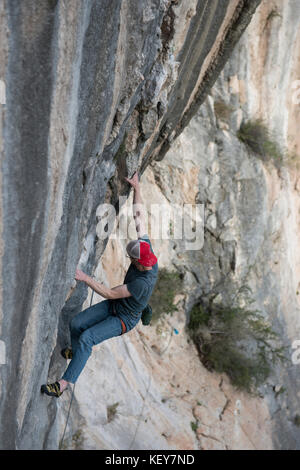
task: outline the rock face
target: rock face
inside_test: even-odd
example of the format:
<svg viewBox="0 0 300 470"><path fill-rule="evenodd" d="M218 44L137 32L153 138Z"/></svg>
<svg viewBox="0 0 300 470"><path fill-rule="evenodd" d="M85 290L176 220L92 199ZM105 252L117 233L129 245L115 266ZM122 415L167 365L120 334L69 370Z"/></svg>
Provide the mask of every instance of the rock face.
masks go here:
<svg viewBox="0 0 300 470"><path fill-rule="evenodd" d="M300 229L299 168L289 160L279 167L275 159L263 160L247 148L236 136L242 120L263 118L282 149L288 148L288 156L299 152L298 135L294 124L299 123L299 108L292 99L293 84L299 70L299 3L283 1L271 2L263 1L209 95L189 124L174 142L162 161L152 161L142 177L142 193L149 210L154 203L171 207L175 204L202 203L205 208L204 244L200 250L186 251L184 240L152 238L155 253L159 258L160 265L184 274L184 294L177 296L177 312L161 319L156 326L146 327L140 325L127 335L97 346L76 387L76 402L65 444L68 448L112 449L300 449L299 417L299 364L292 363L293 342L300 339L299 280L300 255L298 234ZM186 315L199 299L231 303L242 285L251 287L254 307L261 311L279 334L287 350L288 361L284 367L278 365L256 399L235 391L225 376L208 372L200 362L198 356L185 331ZM95 272L96 278L112 286L122 283L128 262L124 255L127 238L119 240L111 237ZM117 230L131 208L132 196L120 210ZM89 383L89 397L85 397L85 383ZM66 396L61 408L66 407L70 397ZM135 238L134 230L129 231L128 238ZM57 421L57 427L61 429L65 422ZM149 225L149 232L156 227L153 223ZM97 295L93 302L103 300ZM90 295L84 306L89 306ZM113 417L110 411L115 404Z"/></svg>
<svg viewBox="0 0 300 470"><path fill-rule="evenodd" d="M243 0L203 2L199 0L189 2L165 0L137 1L48 1L44 2L8 0L0 4L1 33L0 69L1 91L5 85L5 105L1 104L0 148L1 154L1 261L2 270L1 311L1 349L6 356L2 358L0 393L1 448L55 448L59 440L54 423L58 404L39 396L40 385L52 374L61 372L63 368L58 352L67 335L66 326L71 315L80 310L87 293L82 285L72 291L75 268L79 261L83 270L91 272L106 243L97 242L95 213L97 206L106 200L116 203L119 195L127 195L128 189L122 177L138 168L144 170L153 157L161 159L176 134L189 120L217 77L260 2Z"/></svg>

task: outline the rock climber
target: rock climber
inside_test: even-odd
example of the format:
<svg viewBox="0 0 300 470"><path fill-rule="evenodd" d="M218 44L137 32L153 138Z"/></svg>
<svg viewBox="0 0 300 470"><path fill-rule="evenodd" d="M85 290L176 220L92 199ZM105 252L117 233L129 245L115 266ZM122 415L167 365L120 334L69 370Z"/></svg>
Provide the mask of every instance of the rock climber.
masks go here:
<svg viewBox="0 0 300 470"><path fill-rule="evenodd" d="M41 392L54 397L59 397L70 384L75 384L87 361L92 351L92 347L110 338L121 335L133 329L139 321L143 310L147 305L158 277L158 265L157 258L154 254L151 243L145 229L145 220L143 212L143 205L138 175L137 171L131 179L124 177L134 190L133 203L133 213L138 239L130 241L126 247L127 255L130 259L131 263L127 271L122 285L110 288L96 281L79 269L76 270L75 280L84 282L96 292L106 299L82 311L71 320L70 325L71 347L64 348L61 353L64 358L71 360L62 378L54 383L45 384L41 386Z"/></svg>

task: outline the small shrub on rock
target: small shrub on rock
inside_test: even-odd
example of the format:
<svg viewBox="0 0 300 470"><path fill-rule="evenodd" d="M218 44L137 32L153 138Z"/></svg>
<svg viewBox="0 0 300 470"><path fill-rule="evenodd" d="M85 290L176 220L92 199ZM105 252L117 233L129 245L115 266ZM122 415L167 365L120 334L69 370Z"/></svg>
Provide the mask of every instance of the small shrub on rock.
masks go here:
<svg viewBox="0 0 300 470"><path fill-rule="evenodd" d="M245 308L212 304L207 307L200 303L193 307L188 325L188 330L198 350L202 362L209 370L227 374L232 384L239 390L243 390L251 394L256 394L258 387L263 384L272 372L272 367L276 361L285 361L284 348L278 345L279 338L265 319L257 310L249 310Z"/></svg>

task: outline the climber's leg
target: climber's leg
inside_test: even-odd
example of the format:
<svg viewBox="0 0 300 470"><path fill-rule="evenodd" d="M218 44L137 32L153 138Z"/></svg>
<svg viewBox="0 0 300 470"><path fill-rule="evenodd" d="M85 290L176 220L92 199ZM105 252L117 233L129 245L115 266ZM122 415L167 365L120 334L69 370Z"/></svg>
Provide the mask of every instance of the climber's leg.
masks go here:
<svg viewBox="0 0 300 470"><path fill-rule="evenodd" d="M82 311L74 317L72 319L70 323L70 332L71 338L72 354L74 354L77 348L79 339L81 334L87 329L100 322L104 320L112 313L111 308L111 300L104 300Z"/></svg>
<svg viewBox="0 0 300 470"><path fill-rule="evenodd" d="M106 319L85 330L76 340L76 347L71 361L65 373L62 378L62 380L74 384L84 367L92 351L93 346L102 342L105 340L115 336L118 336L122 334L122 326L119 318L110 314Z"/></svg>

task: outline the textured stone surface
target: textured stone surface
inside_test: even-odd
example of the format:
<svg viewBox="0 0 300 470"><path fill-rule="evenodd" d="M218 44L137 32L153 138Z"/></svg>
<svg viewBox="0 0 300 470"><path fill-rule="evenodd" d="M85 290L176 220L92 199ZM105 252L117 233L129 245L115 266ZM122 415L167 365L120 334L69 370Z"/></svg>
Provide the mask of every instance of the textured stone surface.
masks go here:
<svg viewBox="0 0 300 470"><path fill-rule="evenodd" d="M191 343L185 330L186 322L185 306L194 295L198 285L192 273L195 267L180 248L174 250L174 240L151 240L161 266L173 269L185 266L185 276L184 293L177 294L174 300L179 309L171 316L165 316L155 325L148 327L139 324L137 328L120 338L114 338L95 347L93 353L79 379L75 391L76 404L74 408L75 414L66 434L64 445L69 449L178 449L272 449L271 419L266 401L235 391L226 377L207 371L200 361L195 346ZM98 279L108 285L119 285L123 280L128 263L125 253L126 240L122 241L111 238L95 272ZM178 148L183 148L195 129L190 126L181 136L176 150L168 152L163 162L155 165L155 174L160 174L160 166L172 164L173 174L189 165L193 152L186 154L186 160L174 159ZM142 193L147 205L166 202L165 193L156 186L153 169L149 168L143 176ZM119 221L131 208L132 196L120 210ZM116 413L111 421L108 420L108 408L116 403ZM185 191L177 191L176 201L184 200ZM103 301L102 296L94 295L93 302ZM70 394L63 398L68 402ZM75 440L79 433L81 441ZM89 306L89 297L84 305Z"/></svg>
<svg viewBox="0 0 300 470"><path fill-rule="evenodd" d="M81 429L82 448L141 448L250 449L300 449L299 427L294 423L299 404L299 365L289 362L283 367L278 367L260 392L261 398L251 398L234 390L226 378L208 372L201 364L184 331L184 316L199 298L231 303L241 285L246 284L251 287L254 306L268 318L288 349L286 357L291 358L291 343L300 337L299 308L299 271L300 261L299 238L299 169L289 165L279 169L271 161L263 162L237 139L236 134L242 119L265 117L279 143L295 151L298 134L289 127L298 112L290 102L291 81L297 74L299 52L298 41L299 21L295 2L264 2L260 6L253 21L232 55L208 98L161 162L153 162L142 176L142 192L145 202L170 204L197 201L205 204L205 240L202 250L187 253L181 240L152 240L161 265L184 273L185 288L177 313L162 320L157 329L140 326L126 337L99 346L78 383L78 416L87 418L85 424L75 419L68 433L67 443L72 449L72 437ZM127 264L124 256L125 242L110 240L96 272L99 279L112 286L122 282ZM92 415L83 392L86 381L90 384L98 413ZM284 55L289 57L282 87L268 87L267 83L277 82ZM221 118L215 111L215 105L222 98L231 111ZM114 421L107 423L106 407L119 401ZM114 428L121 424L129 437L120 436ZM151 427L151 443L144 431L143 425ZM108 362L113 372L113 380L107 381ZM138 411L134 407L137 388L140 394ZM179 330L179 335L171 334L173 327ZM288 50L294 51L290 57L285 49L285 40ZM124 205L120 213L120 221L126 209ZM191 430L190 422L194 423L195 432ZM130 212L131 197L127 203ZM261 55L269 59L261 61Z"/></svg>
<svg viewBox="0 0 300 470"><path fill-rule="evenodd" d="M127 195L128 189L122 177L140 167L144 170L154 154L158 157L168 145L174 126L193 113L197 93L206 94L251 18L260 0L234 2L215 0L211 2L193 1L188 11L180 1L161 0L141 1L59 1L7 0L1 3L1 36L0 67L1 79L6 83L6 104L1 106L1 229L2 309L1 340L5 341L7 363L1 366L0 448L28 448L37 449L57 445L58 437L55 431L57 403L39 395L40 385L50 376L62 372L63 363L59 357L59 349L66 339L66 326L71 315L80 309L87 291L81 286L72 291L75 268L79 261L82 269L92 272L96 260L103 252L106 243L96 243L96 207L106 199L116 203L119 194ZM212 60L204 61L209 51L214 51ZM203 80L198 83L200 71L205 72Z"/></svg>

